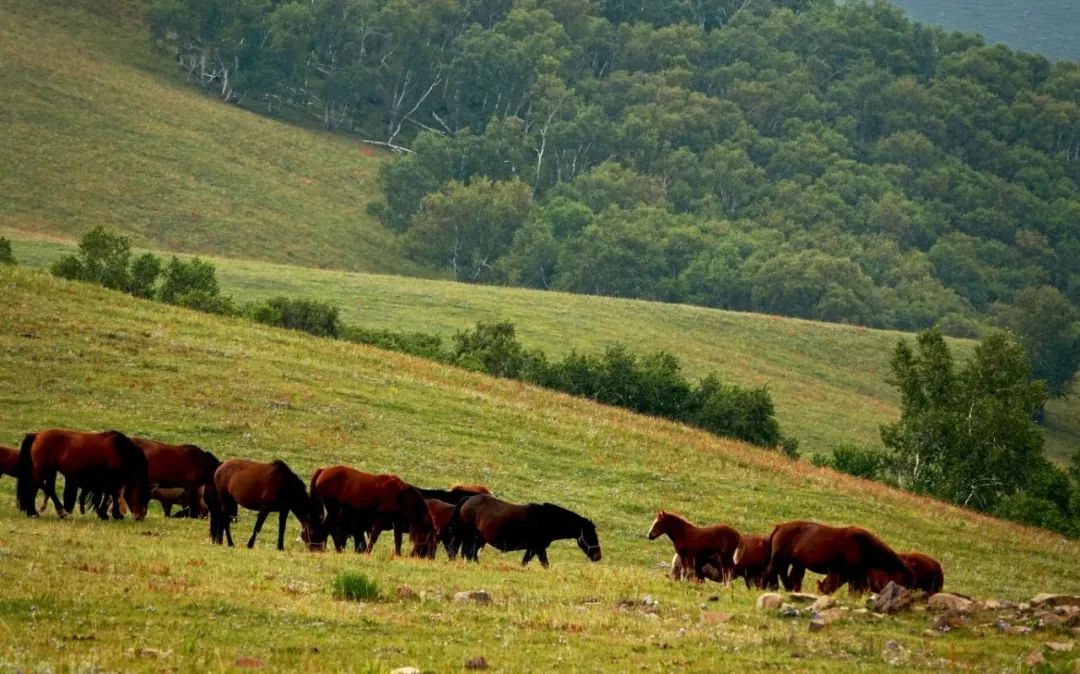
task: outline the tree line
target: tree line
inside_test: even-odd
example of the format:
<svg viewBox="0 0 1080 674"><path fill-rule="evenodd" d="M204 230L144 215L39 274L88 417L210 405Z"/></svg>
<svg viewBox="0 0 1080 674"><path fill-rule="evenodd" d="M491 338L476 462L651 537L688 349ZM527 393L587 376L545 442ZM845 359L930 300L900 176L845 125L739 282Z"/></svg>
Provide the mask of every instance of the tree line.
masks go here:
<svg viewBox="0 0 1080 674"><path fill-rule="evenodd" d="M1031 357L1054 394L1063 393L1080 357L1076 308L1080 303L1080 63L1057 62L911 22L890 4L815 0L450 0L434 3L392 0L154 0L148 11L153 41L176 57L193 80L229 101L289 117L318 116L327 128L357 135L404 151L381 169L383 200L374 210L402 238L409 255L460 280L689 303L907 330L937 327L950 335L977 336L989 325L1041 324L1033 310L1061 309L1073 320L1050 338L1056 354Z"/></svg>
<svg viewBox="0 0 1080 674"><path fill-rule="evenodd" d="M151 252L133 256L128 238L99 226L81 237L78 253L64 256L52 265L51 273L64 279L93 283L139 296L210 313L239 317L270 325L307 332L312 335L367 344L406 353L498 377L518 380L603 403L681 422L715 434L777 449L789 456L798 456L798 439L781 434L772 398L766 387L746 389L722 382L714 372L695 384L684 378L678 357L663 351L641 355L615 343L596 356L573 351L560 360L549 359L543 351L526 349L517 339L513 324L505 322L478 322L472 330L458 331L448 345L439 335L367 329L342 322L338 307L316 300L278 296L263 301L240 304L221 292L213 265L196 257L185 261L174 256L165 264ZM0 239L0 262L4 261L4 239Z"/></svg>

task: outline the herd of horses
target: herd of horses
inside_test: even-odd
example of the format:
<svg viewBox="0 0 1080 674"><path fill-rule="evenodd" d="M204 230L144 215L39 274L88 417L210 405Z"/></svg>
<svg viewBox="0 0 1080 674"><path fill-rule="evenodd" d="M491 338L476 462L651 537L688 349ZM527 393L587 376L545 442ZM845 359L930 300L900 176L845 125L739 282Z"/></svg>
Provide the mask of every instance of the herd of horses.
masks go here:
<svg viewBox="0 0 1080 674"><path fill-rule="evenodd" d="M498 499L483 485L455 485L447 489L426 489L409 484L396 475L366 473L341 464L317 469L307 484L283 461L259 462L240 458L223 461L194 444L174 445L112 431L97 433L52 429L26 434L19 449L0 447L0 472L15 476L18 508L31 517L38 517L37 495L44 491L43 510L50 501L61 519L78 506L84 512L88 504L103 519L124 517L124 504L137 521L145 517L150 499L161 501L167 517L175 504L189 517L208 517L210 540L233 546L231 527L241 506L258 514L247 547L252 548L268 516L278 513L277 549L281 550L290 513L301 523L301 539L310 550L325 549L330 542L340 553L352 539L354 550L370 554L382 532L393 531L395 553L400 556L405 534L409 535L412 556L434 558L440 545L449 557L478 561L479 552L486 544L501 551L524 551L523 566L535 558L545 567L549 564L547 549L554 540L574 540L590 561L599 561L602 556L595 525L587 518L553 503L515 504ZM649 540L668 535L675 549L672 576L730 582L742 577L747 587L778 588L781 582L788 591L800 591L806 570L824 575L817 590L828 595L846 584L855 592L879 591L890 582L932 593L942 590L943 576L940 564L920 552L898 554L870 531L856 527L833 527L803 520L778 524L769 535L745 535L726 525L698 527L677 514L659 511L648 534ZM63 498L56 493L57 475L64 476Z"/></svg>

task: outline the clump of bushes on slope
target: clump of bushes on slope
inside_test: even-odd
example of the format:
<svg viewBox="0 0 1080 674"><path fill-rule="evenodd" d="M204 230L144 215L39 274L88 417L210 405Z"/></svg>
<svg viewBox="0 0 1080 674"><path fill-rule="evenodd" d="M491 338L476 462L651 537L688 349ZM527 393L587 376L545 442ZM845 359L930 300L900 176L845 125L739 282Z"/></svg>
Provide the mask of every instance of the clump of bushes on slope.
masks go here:
<svg viewBox="0 0 1080 674"><path fill-rule="evenodd" d="M447 346L438 335L372 330L342 324L337 307L309 299L280 297L240 306L220 291L213 265L198 258L186 261L174 257L165 265L150 252L132 259L129 239L98 226L86 234L80 242L78 254L66 256L53 265L52 273L67 279L96 283L132 294L211 313L243 317L266 324L307 332L316 336L348 340L415 355L494 376L524 381L607 404L685 423L719 435L779 449L791 457L797 456L797 440L781 435L772 398L766 388L746 389L721 382L714 373L694 385L684 378L678 358L663 351L641 356L616 343L597 356L572 352L559 361L550 361L542 351L526 349L517 339L514 325L504 322L480 322L471 330L459 331Z"/></svg>

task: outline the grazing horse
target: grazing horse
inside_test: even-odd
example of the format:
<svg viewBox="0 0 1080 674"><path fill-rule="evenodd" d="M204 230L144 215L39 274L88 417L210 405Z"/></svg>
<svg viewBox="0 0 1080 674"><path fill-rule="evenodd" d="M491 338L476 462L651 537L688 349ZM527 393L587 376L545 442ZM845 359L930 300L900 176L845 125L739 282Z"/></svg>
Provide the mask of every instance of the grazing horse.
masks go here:
<svg viewBox="0 0 1080 674"><path fill-rule="evenodd" d="M434 558L438 543L442 543L447 554L451 558L456 558L457 551L454 545L449 524L454 511L454 504L435 498L429 498L425 500L430 513L434 529L434 542L428 551L428 556Z"/></svg>
<svg viewBox="0 0 1080 674"><path fill-rule="evenodd" d="M28 434L23 440L20 450L17 492L20 509L32 517L39 516L34 503L38 489L43 489L53 502L60 517L66 517L67 510L56 495L55 484L57 474L65 475L65 488L68 482L108 494L111 498L113 519L122 519L123 515L120 509L121 491L136 520L145 518L150 493L147 460L141 449L121 432L88 433L57 429ZM107 500L103 500L97 514L104 519Z"/></svg>
<svg viewBox="0 0 1080 674"><path fill-rule="evenodd" d="M176 517L189 517L196 518L206 515L206 506L201 496L202 490L195 490L196 499L193 503L190 499L190 493L185 487L163 487L154 485L151 490L151 500L155 500L161 503L165 517L168 518L173 517L172 510L175 506L180 506L181 510L177 513Z"/></svg>
<svg viewBox="0 0 1080 674"><path fill-rule="evenodd" d="M477 494L491 494L490 490L482 485L463 485L458 484L450 486L448 490L417 488L425 500L437 500L454 505L463 500Z"/></svg>
<svg viewBox="0 0 1080 674"><path fill-rule="evenodd" d="M210 536L214 543L221 544L224 535L229 546L233 546L231 531L231 518L238 505L258 512L253 531L247 545L248 549L253 547L257 536L270 512L279 512L277 550L284 550L284 537L289 512L293 513L301 523L303 539L310 549L320 549L323 540L314 505L305 488L303 481L281 460L265 463L233 458L222 463L214 473L212 486L206 490L207 503L210 514Z"/></svg>
<svg viewBox="0 0 1080 674"><path fill-rule="evenodd" d="M486 543L502 551L525 550L522 565L527 565L535 555L543 566L548 567L547 549L554 540L575 539L579 547L592 562L601 560L601 550L594 524L589 520L567 509L550 503L521 505L506 502L486 494L478 494L458 503L454 508L449 525L455 546L460 546L464 558L478 561L478 551Z"/></svg>
<svg viewBox="0 0 1080 674"><path fill-rule="evenodd" d="M939 562L931 557L919 552L899 553L899 556L910 569L913 575L909 588L924 591L930 595L941 592L944 580L943 571ZM874 569L870 571L868 578L870 592L880 592L890 581L902 585L904 580L901 574ZM819 582L819 587L829 580L828 577L825 581Z"/></svg>
<svg viewBox="0 0 1080 674"><path fill-rule="evenodd" d="M0 476L7 475L17 479L18 470L19 450L9 447L0 445Z"/></svg>
<svg viewBox="0 0 1080 674"><path fill-rule="evenodd" d="M682 516L664 511L659 511L648 533L649 540L653 540L662 535L668 535L684 567L682 577L688 577L691 569L696 580L700 581L705 578L704 569L706 564L714 563L719 569L723 580L729 579L734 567L733 556L739 545L741 537L738 531L725 525L697 527Z"/></svg>
<svg viewBox="0 0 1080 674"><path fill-rule="evenodd" d="M743 534L740 544L733 557L734 564L733 578L743 578L747 589L753 588L762 588L766 587L765 575L771 556L771 546L769 537L765 536Z"/></svg>
<svg viewBox="0 0 1080 674"><path fill-rule="evenodd" d="M211 453L191 444L174 445L144 438L137 437L132 439L144 452L148 460L150 482L161 488L182 488L186 493L187 504L197 504L199 500L199 491L213 482L214 474L221 462ZM199 508L190 507L187 515L191 517L199 517Z"/></svg>
<svg viewBox="0 0 1080 674"><path fill-rule="evenodd" d="M832 593L846 582L855 593L865 591L869 585L868 575L875 570L897 575L903 586L911 586L912 571L890 547L869 531L858 527L834 527L806 521L793 521L777 525L770 536L771 558L765 574L766 583L774 587L779 577L787 591L801 591L803 577L807 569L834 578L824 587Z"/></svg>
<svg viewBox="0 0 1080 674"><path fill-rule="evenodd" d="M365 552L370 553L383 530L394 529L395 554L400 555L403 533L408 528L413 545L412 556L433 556L435 530L427 504L418 490L394 475L365 473L343 465L336 465L317 470L311 479L310 489L316 512L321 515L325 512L323 528L333 538L336 550L342 551L349 535L358 536L358 546L363 533L370 532L370 540L366 543Z"/></svg>

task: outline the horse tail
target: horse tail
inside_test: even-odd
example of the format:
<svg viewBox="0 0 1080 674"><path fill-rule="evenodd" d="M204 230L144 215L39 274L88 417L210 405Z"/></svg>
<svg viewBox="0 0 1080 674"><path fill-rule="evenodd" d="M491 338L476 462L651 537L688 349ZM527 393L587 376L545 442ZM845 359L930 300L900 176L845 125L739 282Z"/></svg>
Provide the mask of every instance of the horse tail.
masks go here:
<svg viewBox="0 0 1080 674"><path fill-rule="evenodd" d="M471 497L457 501L446 526L447 530L446 539L448 543L448 553L451 558L456 558L458 552L463 542L463 540L465 526L461 518L461 511L463 506ZM468 557L467 550L464 554Z"/></svg>
<svg viewBox="0 0 1080 674"><path fill-rule="evenodd" d="M228 516L222 512L221 500L218 493L215 479L211 475L211 479L206 483L204 497L210 522L210 538L212 543L216 543L220 542L224 531L224 523L222 518Z"/></svg>
<svg viewBox="0 0 1080 674"><path fill-rule="evenodd" d="M28 433L24 437L20 446L17 468L17 485L16 490L18 507L20 511L31 515L36 514L34 500L39 486L34 478L32 448L37 437L37 433Z"/></svg>

